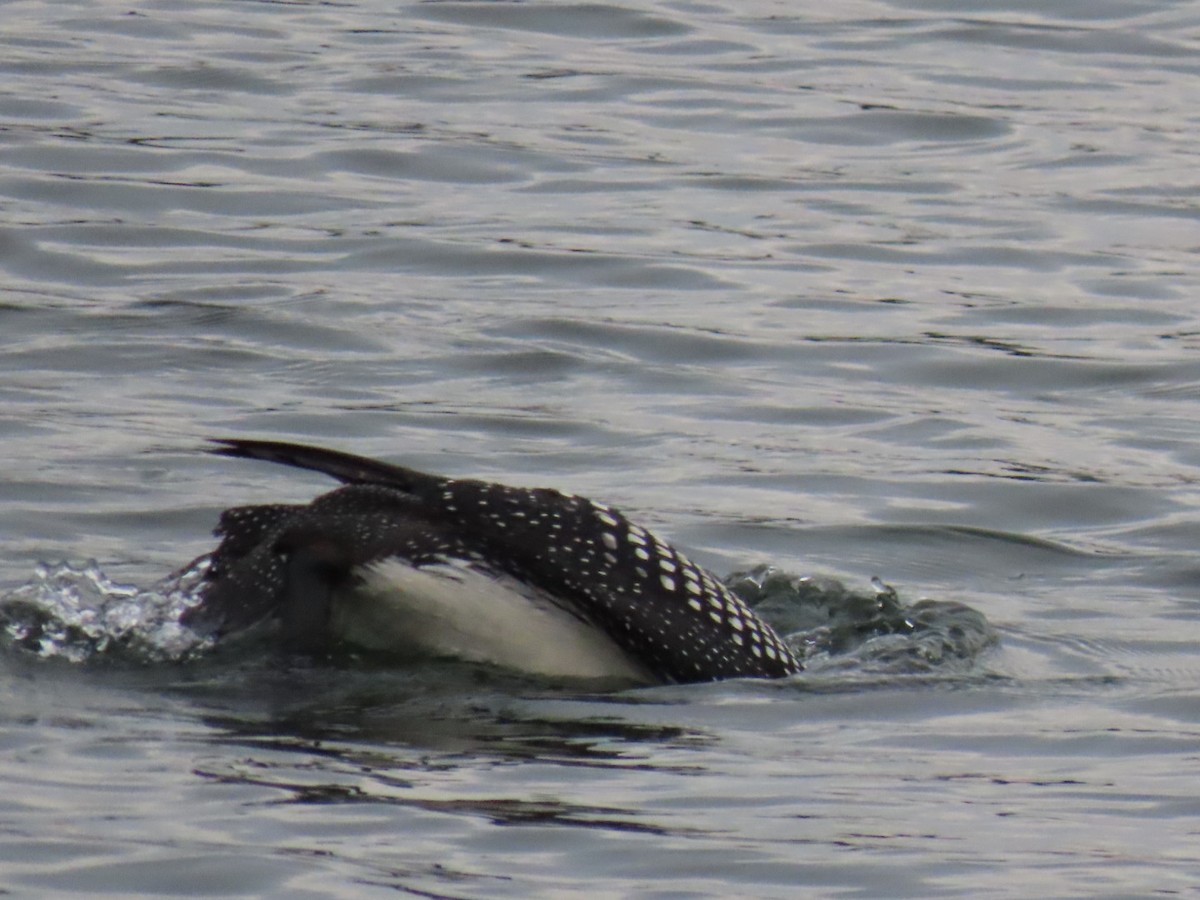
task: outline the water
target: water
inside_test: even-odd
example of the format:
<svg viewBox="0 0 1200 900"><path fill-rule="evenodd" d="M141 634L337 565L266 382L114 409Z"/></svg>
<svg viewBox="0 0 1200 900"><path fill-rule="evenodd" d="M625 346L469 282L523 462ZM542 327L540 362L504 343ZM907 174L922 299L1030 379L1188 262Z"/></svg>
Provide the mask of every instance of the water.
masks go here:
<svg viewBox="0 0 1200 900"><path fill-rule="evenodd" d="M74 653L40 654L10 635L0 665L0 888L20 896L106 895L527 897L856 896L1119 897L1200 894L1198 465L1200 376L1196 85L1200 12L1195 3L854 2L827 8L789 3L6 3L0 22L0 596L45 604L92 598L107 612L64 638ZM709 685L595 695L481 672L278 666L218 652L173 662L172 596L160 580L212 546L208 533L224 506L312 497L318 478L201 455L207 435L299 438L442 472L564 488L620 506L722 574L760 564L841 582L861 597L879 575L910 609L923 598L986 619L999 642L879 635L856 647L828 645L796 683ZM797 613L785 596L770 617Z"/></svg>

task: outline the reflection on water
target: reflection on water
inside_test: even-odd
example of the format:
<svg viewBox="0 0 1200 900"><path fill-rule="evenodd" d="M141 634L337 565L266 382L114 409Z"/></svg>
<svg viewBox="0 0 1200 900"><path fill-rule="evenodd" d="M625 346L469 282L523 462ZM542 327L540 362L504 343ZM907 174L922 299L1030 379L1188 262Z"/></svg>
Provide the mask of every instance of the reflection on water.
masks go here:
<svg viewBox="0 0 1200 900"><path fill-rule="evenodd" d="M712 735L679 726L617 718L605 700L548 689L513 692L514 685L486 677L471 679L465 673L417 674L378 673L368 684L359 672L293 671L273 685L257 682L253 696L235 700L237 711L206 715L213 742L246 758L197 772L216 782L270 787L295 804L383 803L457 816L479 816L499 824L531 823L656 832L662 828L640 820L638 808L565 802L549 798L463 796L452 787L461 770L530 763L556 767L686 774L699 771L696 763L656 761L654 748L682 754L712 743ZM575 707L569 715L555 716L552 707L562 700ZM185 694L201 701L213 684L198 694L184 686ZM226 704L233 679L224 679Z"/></svg>

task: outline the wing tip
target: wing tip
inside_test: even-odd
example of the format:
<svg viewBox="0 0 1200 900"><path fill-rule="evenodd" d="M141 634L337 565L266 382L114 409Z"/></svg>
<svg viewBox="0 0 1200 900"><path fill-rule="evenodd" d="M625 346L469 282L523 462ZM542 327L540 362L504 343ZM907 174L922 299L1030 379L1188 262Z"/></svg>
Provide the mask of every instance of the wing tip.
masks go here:
<svg viewBox="0 0 1200 900"><path fill-rule="evenodd" d="M221 456L260 460L318 472L348 484L377 484L410 491L419 484L434 484L440 481L440 477L365 457L316 446L284 441L247 438L221 438L207 438L209 445L207 452Z"/></svg>

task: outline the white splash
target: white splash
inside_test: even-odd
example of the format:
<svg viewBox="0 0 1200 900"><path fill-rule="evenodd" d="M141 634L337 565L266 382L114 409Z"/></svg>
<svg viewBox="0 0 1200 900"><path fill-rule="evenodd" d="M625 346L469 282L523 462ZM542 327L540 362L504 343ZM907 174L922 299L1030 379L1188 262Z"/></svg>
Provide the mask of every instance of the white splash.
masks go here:
<svg viewBox="0 0 1200 900"><path fill-rule="evenodd" d="M180 615L198 601L197 591L210 562L203 557L146 589L110 580L94 560L77 566L67 563L38 565L32 580L0 595L0 644L47 658L59 658L81 663L101 655L116 654L146 661L179 660L208 648L210 641L180 624Z"/></svg>

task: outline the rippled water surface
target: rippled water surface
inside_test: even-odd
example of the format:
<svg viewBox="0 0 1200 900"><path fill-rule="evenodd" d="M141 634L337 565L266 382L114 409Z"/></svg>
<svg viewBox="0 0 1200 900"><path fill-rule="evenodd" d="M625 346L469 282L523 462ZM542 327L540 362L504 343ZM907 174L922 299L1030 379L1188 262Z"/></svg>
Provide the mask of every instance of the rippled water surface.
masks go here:
<svg viewBox="0 0 1200 900"><path fill-rule="evenodd" d="M1182 2L605 3L17 2L0 13L0 597L8 618L0 661L0 891L22 896L555 897L1200 896L1200 269L1200 5ZM305 439L444 473L558 487L616 504L722 574L767 563L786 575L838 579L860 597L877 575L917 612L933 600L945 652L906 634L879 635L857 650L828 646L797 680L596 693L469 670L280 664L214 653L177 663L166 576L209 548L217 512L233 504L307 499L326 485L313 476L203 455L210 434ZM70 610L74 630L30 635L47 610ZM959 615L984 617L995 639L968 641ZM791 630L789 595L763 612Z"/></svg>

